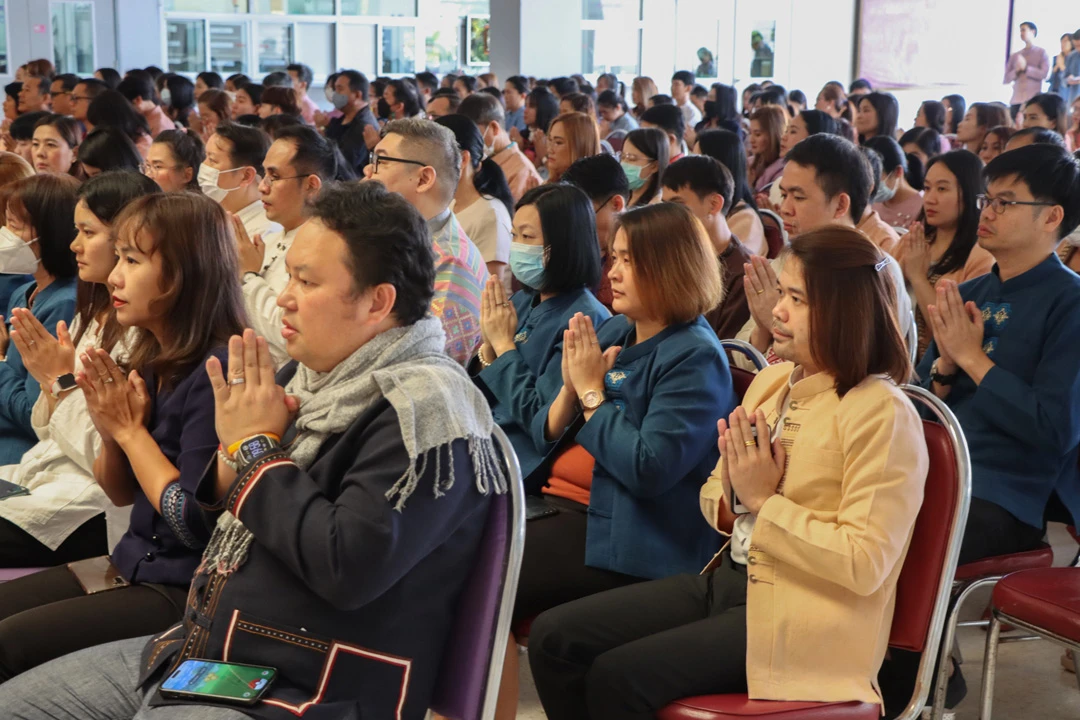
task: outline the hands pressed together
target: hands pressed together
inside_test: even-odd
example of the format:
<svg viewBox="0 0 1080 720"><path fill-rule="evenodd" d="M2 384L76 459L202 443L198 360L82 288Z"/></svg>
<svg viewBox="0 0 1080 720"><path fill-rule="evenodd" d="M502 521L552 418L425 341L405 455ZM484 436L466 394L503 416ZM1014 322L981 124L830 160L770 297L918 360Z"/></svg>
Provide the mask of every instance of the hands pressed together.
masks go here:
<svg viewBox="0 0 1080 720"><path fill-rule="evenodd" d="M483 346L482 351L486 362L492 361L497 357L515 348L515 337L518 321L516 310L508 298L501 282L494 275L488 281L482 293L481 304L481 330Z"/></svg>
<svg viewBox="0 0 1080 720"><path fill-rule="evenodd" d="M63 320L56 325L57 337L53 337L35 316L27 308L15 308L12 314L12 328L10 339L19 350L24 366L32 377L47 391L60 376L74 372L75 364L75 349L66 324Z"/></svg>
<svg viewBox="0 0 1080 720"><path fill-rule="evenodd" d="M974 302L969 301L965 303L961 296L956 282L944 279L936 286L937 303L928 307L929 319L940 355L938 364L940 374L951 374L956 372L958 366L970 371L969 367L981 358L987 358L983 349L984 331L984 321L981 312Z"/></svg>
<svg viewBox="0 0 1080 720"><path fill-rule="evenodd" d="M568 392L579 395L590 390L603 390L605 375L613 366L621 350L620 346L612 346L605 351L601 351L592 319L582 313L578 313L570 319L568 329L564 331L563 340L562 371L564 386Z"/></svg>
<svg viewBox="0 0 1080 720"><path fill-rule="evenodd" d="M133 370L126 375L105 350L97 348L88 351L80 357L83 368L76 376L76 382L84 394L92 422L106 442L116 442L122 446L139 432L145 432L151 404L146 384L137 371Z"/></svg>
<svg viewBox="0 0 1080 720"><path fill-rule="evenodd" d="M261 235L255 235L254 240L250 238L239 216L230 213L231 220L239 254L239 276L242 280L247 272L261 273L265 260L265 245Z"/></svg>
<svg viewBox="0 0 1080 720"><path fill-rule="evenodd" d="M727 421L720 419L717 424L723 475L727 477L740 502L756 516L766 501L776 493L784 474L786 462L786 453L779 440L770 444L770 430L764 414L759 408L750 418L742 407L737 407L730 415ZM751 423L756 429L760 442L754 438Z"/></svg>

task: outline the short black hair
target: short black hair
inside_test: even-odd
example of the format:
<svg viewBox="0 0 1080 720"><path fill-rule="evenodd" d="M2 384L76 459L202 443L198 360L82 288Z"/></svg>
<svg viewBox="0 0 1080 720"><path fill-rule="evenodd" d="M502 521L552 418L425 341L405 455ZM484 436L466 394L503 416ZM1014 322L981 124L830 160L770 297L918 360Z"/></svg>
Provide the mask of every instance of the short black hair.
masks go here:
<svg viewBox="0 0 1080 720"><path fill-rule="evenodd" d="M324 184L334 180L337 173L337 162L333 143L311 127L304 125L295 125L282 128L278 133L276 140L286 140L291 142L294 148L294 154L290 162L297 172L306 175L318 175Z"/></svg>
<svg viewBox="0 0 1080 720"><path fill-rule="evenodd" d="M78 151L78 159L82 164L91 166L103 172L114 170L121 170L139 172L143 164L143 160L132 140L119 128L105 126L95 129L89 133L80 145Z"/></svg>
<svg viewBox="0 0 1080 720"><path fill-rule="evenodd" d="M209 89L216 89L220 90L224 88L224 81L222 77L219 73L212 71L199 72L196 79L200 81L200 78Z"/></svg>
<svg viewBox="0 0 1080 720"><path fill-rule="evenodd" d="M673 105L654 105L643 113L640 120L655 125L669 134L674 135L679 141L683 141L685 130L685 120L681 109Z"/></svg>
<svg viewBox="0 0 1080 720"><path fill-rule="evenodd" d="M142 70L131 70L123 79L117 87L117 91L125 97L129 102L134 103L137 98L147 101L151 101L156 104L161 104L155 88L154 79L149 72Z"/></svg>
<svg viewBox="0 0 1080 720"><path fill-rule="evenodd" d="M671 95L661 93L652 96L647 99L653 106L665 105L670 106L676 104Z"/></svg>
<svg viewBox="0 0 1080 720"><path fill-rule="evenodd" d="M464 85L469 94L473 93L477 90L478 80L475 76L471 76L463 73L462 75L456 76L451 83L451 88L455 82L459 81Z"/></svg>
<svg viewBox="0 0 1080 720"><path fill-rule="evenodd" d="M1012 178L1026 185L1036 201L1053 203L1063 208L1064 218L1058 230L1059 240L1074 231L1080 223L1080 162L1063 147L1050 144L1035 144L1002 153L985 167L983 173L987 183Z"/></svg>
<svg viewBox="0 0 1080 720"><path fill-rule="evenodd" d="M5 85L5 91L6 95L16 100L17 101L19 93L22 87L22 82L15 81Z"/></svg>
<svg viewBox="0 0 1080 720"><path fill-rule="evenodd" d="M809 136L794 146L786 155L787 162L815 169L815 182L830 200L843 192L850 198L850 217L855 224L859 223L868 203L874 182L869 164L853 143L836 135L819 134Z"/></svg>
<svg viewBox="0 0 1080 720"><path fill-rule="evenodd" d="M226 122L219 124L214 133L231 144L230 159L234 168L253 167L261 177L264 173L263 163L271 143L269 136L260 129L239 124Z"/></svg>
<svg viewBox="0 0 1080 720"><path fill-rule="evenodd" d="M237 88L237 92L242 91L246 93L250 99L253 105L260 105L262 101L262 96L265 86L262 84L250 82L242 85Z"/></svg>
<svg viewBox="0 0 1080 720"><path fill-rule="evenodd" d="M602 266L596 229L595 212L590 199L579 187L563 182L541 186L528 191L516 205L515 210L532 205L539 214L545 249L545 270L541 287L532 288L542 293L557 294L585 288L594 289L599 284Z"/></svg>
<svg viewBox="0 0 1080 720"><path fill-rule="evenodd" d="M1029 21L1025 21L1020 23L1020 27L1027 26L1034 32L1037 37L1038 31L1037 25L1033 22Z"/></svg>
<svg viewBox="0 0 1080 720"><path fill-rule="evenodd" d="M110 89L109 85L105 82L96 78L91 77L89 78L81 78L75 86L82 85L85 87L87 96L92 100L105 91Z"/></svg>
<svg viewBox="0 0 1080 720"><path fill-rule="evenodd" d="M433 73L427 71L423 71L416 74L416 80L418 85L429 90L429 92L433 93L439 89L439 81L437 76Z"/></svg>
<svg viewBox="0 0 1080 720"><path fill-rule="evenodd" d="M520 94L524 95L528 94L530 88L528 79L525 76L515 75L507 78L506 83L510 85Z"/></svg>
<svg viewBox="0 0 1080 720"><path fill-rule="evenodd" d="M274 71L264 76L261 84L264 88L277 86L286 87L291 87L292 83L292 79L286 72L280 71Z"/></svg>
<svg viewBox="0 0 1080 720"><path fill-rule="evenodd" d="M561 96L568 94L579 92L580 88L578 82L572 78L566 77L556 77L548 82L548 86L554 89L555 93Z"/></svg>
<svg viewBox="0 0 1080 720"><path fill-rule="evenodd" d="M361 97L364 101L368 101L369 95L370 85L369 81L363 73L355 70L344 70L337 75L348 78L350 90L353 92L357 92L361 93Z"/></svg>
<svg viewBox="0 0 1080 720"><path fill-rule="evenodd" d="M282 129L288 127L305 124L301 117L294 115L281 113L263 118L259 124L259 128L263 130L273 140L277 139Z"/></svg>
<svg viewBox="0 0 1080 720"><path fill-rule="evenodd" d="M1037 127L1030 127L1019 130L1010 137L1009 142L1017 138L1031 137L1030 144L1044 144L1055 145L1063 148L1067 148L1064 138L1056 132L1047 128Z"/></svg>
<svg viewBox="0 0 1080 720"><path fill-rule="evenodd" d="M118 86L122 79L121 75L116 69L109 67L104 67L96 70L95 72L101 75L101 81L105 83L108 89L115 90Z"/></svg>
<svg viewBox="0 0 1080 720"><path fill-rule="evenodd" d="M735 188L735 182L729 170L717 160L707 155L683 157L668 166L664 173L662 183L665 188L676 191L687 187L701 199L713 193L719 194L723 200L723 209L725 216L731 207Z"/></svg>
<svg viewBox="0 0 1080 720"><path fill-rule="evenodd" d="M689 71L684 70L675 72L672 77L672 81L681 81L686 85L692 87L696 82L694 74Z"/></svg>
<svg viewBox="0 0 1080 720"><path fill-rule="evenodd" d="M64 73L54 77L52 82L61 81L63 90L66 92L71 92L81 79L77 75L70 73Z"/></svg>
<svg viewBox="0 0 1080 720"><path fill-rule="evenodd" d="M874 203L880 188L880 180L883 168L883 161L882 157L876 150L866 144L859 146L859 150L866 160L870 167L870 174L872 181L869 203Z"/></svg>
<svg viewBox="0 0 1080 720"><path fill-rule="evenodd" d="M699 84L693 86L691 92L691 96L699 98L707 98L710 90Z"/></svg>
<svg viewBox="0 0 1080 720"><path fill-rule="evenodd" d="M807 99L805 93L799 89L791 90L788 96L789 102L796 103L805 107L807 104Z"/></svg>
<svg viewBox="0 0 1080 720"><path fill-rule="evenodd" d="M173 157L181 164L193 169L192 177L188 184L188 190L199 191L198 173L202 163L205 159L205 147L199 135L182 127L163 131L155 137L154 144L168 144Z"/></svg>
<svg viewBox="0 0 1080 720"><path fill-rule="evenodd" d="M604 203L616 195L621 195L628 204L632 194L625 173L620 164L612 155L602 153L597 155L583 158L574 162L562 175L561 182L569 183L581 189L593 202Z"/></svg>
<svg viewBox="0 0 1080 720"><path fill-rule="evenodd" d="M499 122L500 126L505 126L505 112L501 103L494 97L486 94L476 93L460 101L455 112L466 117L478 126L485 127L493 121ZM455 108L452 98L451 100L451 109ZM432 99L442 96L437 93Z"/></svg>
<svg viewBox="0 0 1080 720"><path fill-rule="evenodd" d="M231 82L237 88L243 85L251 82L250 77L243 73L234 73L225 79L226 84Z"/></svg>
<svg viewBox="0 0 1080 720"><path fill-rule="evenodd" d="M303 63L292 63L286 66L286 72L295 72L301 82L305 84L309 87L313 81L313 72L310 66Z"/></svg>
<svg viewBox="0 0 1080 720"><path fill-rule="evenodd" d="M392 80L388 83L388 87L393 89L394 97L395 101L403 104L404 108L404 116L407 118L416 116L421 111L422 107L419 93L416 86L404 79L399 78Z"/></svg>
<svg viewBox="0 0 1080 720"><path fill-rule="evenodd" d="M848 94L854 93L861 90L872 91L873 87L870 81L864 78L859 78L853 81L852 81L849 87Z"/></svg>
<svg viewBox="0 0 1080 720"><path fill-rule="evenodd" d="M475 94L486 94L491 96L497 100L501 105L503 93L499 88L492 86L487 86L477 91Z"/></svg>
<svg viewBox="0 0 1080 720"><path fill-rule="evenodd" d="M24 141L32 140L34 129L38 122L53 115L48 111L32 111L34 112L24 113L18 116L14 119L9 127L9 131L13 139L17 141L21 140Z"/></svg>
<svg viewBox="0 0 1080 720"><path fill-rule="evenodd" d="M907 160L900 144L891 137L880 135L866 140L863 145L874 150L880 156L885 174L890 174L898 167L903 168L903 172L907 173Z"/></svg>
<svg viewBox="0 0 1080 720"><path fill-rule="evenodd" d="M87 111L87 119L90 125L95 127L108 126L116 127L122 130L132 141L137 143L142 136L150 134L150 129L147 121L119 91L113 90L106 90L92 100Z"/></svg>
<svg viewBox="0 0 1080 720"><path fill-rule="evenodd" d="M165 73L163 69L155 65L150 65L142 70L151 76L152 80L156 82L159 77ZM126 74L129 74L135 71L130 71Z"/></svg>
<svg viewBox="0 0 1080 720"><path fill-rule="evenodd" d="M308 207L309 217L319 221L343 238L348 248L348 261L357 293L383 283L391 284L397 292L392 313L402 325L413 325L425 316L434 293L435 268L431 253L431 243L426 221L414 207L399 194L390 192L379 182L332 183L324 187Z"/></svg>

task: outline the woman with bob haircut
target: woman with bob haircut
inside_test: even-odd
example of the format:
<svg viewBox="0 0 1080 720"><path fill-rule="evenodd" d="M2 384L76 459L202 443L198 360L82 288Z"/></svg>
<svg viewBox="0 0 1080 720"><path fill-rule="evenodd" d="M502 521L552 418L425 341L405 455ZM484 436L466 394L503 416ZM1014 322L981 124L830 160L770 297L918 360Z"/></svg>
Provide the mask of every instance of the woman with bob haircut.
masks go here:
<svg viewBox="0 0 1080 720"><path fill-rule="evenodd" d="M928 462L918 413L897 385L907 381L913 369L895 315L895 290L890 274L881 270L890 258L855 229L831 225L796 237L786 251L779 283L782 295L773 313L777 331L787 333L776 349L786 361L759 372L738 409L718 421L722 458L700 491L699 506L705 523L732 540L705 565L705 570L623 587L565 604L541 615L533 622L529 646L530 665L547 718L649 718L674 699L702 694L741 693L764 700L880 703L876 679L886 651L896 597L896 586L922 500ZM732 504L735 486L740 504Z"/></svg>
<svg viewBox="0 0 1080 720"><path fill-rule="evenodd" d="M638 207L658 202L662 191L662 177L669 164L670 145L666 132L657 128L640 128L627 134L620 155L620 163L626 175L631 192L630 207Z"/></svg>
<svg viewBox="0 0 1080 720"><path fill-rule="evenodd" d="M29 373L23 362L19 349L10 343L9 330L13 311L19 308L29 309L50 333L55 334L59 321L70 323L74 313L78 265L69 247L75 236L74 211L77 201L78 182L69 175L41 174L15 182L8 188L4 227L0 231L0 273L32 278L13 290L3 316L8 322L0 324L0 401L0 465L16 464L25 452L38 441L31 418L32 407L41 391L40 385Z"/></svg>
<svg viewBox="0 0 1080 720"><path fill-rule="evenodd" d="M923 212L900 241L896 255L916 302L915 313L919 336L918 357L922 356L933 337L933 331L929 324L928 306L936 303L936 286L943 279L962 283L988 273L994 265L994 257L978 244L978 230L981 214L977 204L977 196L985 192L982 160L964 149L947 153L931 160L924 182Z"/></svg>
<svg viewBox="0 0 1080 720"><path fill-rule="evenodd" d="M130 200L159 191L153 181L138 172L108 172L85 182L80 188L74 218L78 233L71 244L79 269L75 319L70 328L61 320L55 339L35 316L24 308L13 312L11 342L18 348L29 373L45 390L33 405L32 421L40 440L16 464L0 467L0 478L26 488L29 494L10 497L0 504L0 565L7 567L31 567L52 566L108 553L128 526L128 510L114 507L93 477L93 465L102 441L90 418L85 397L70 381L83 368L79 356L101 347L119 362L125 356L124 329L116 322L111 294L106 282L117 262L111 231L113 222Z"/></svg>
<svg viewBox="0 0 1080 720"><path fill-rule="evenodd" d="M212 530L194 498L197 485L218 447L213 390L204 366L210 356L227 363L229 336L241 334L245 325L236 246L226 212L214 201L194 193L149 194L130 202L113 223L118 260L108 279L116 321L129 330L127 361L123 369L100 347L79 356L84 370L75 376L103 445L93 464L93 478L116 507L131 506L129 527L108 558L97 561L96 574L106 562L125 583L106 593L86 595L64 565L0 585L0 682L76 649L163 631L181 618L190 582Z"/></svg>
<svg viewBox="0 0 1080 720"><path fill-rule="evenodd" d="M749 145L752 159L748 169L748 181L756 192L761 192L782 175L785 161L781 153L782 137L789 120L786 110L778 105L767 105L754 110L750 117Z"/></svg>
<svg viewBox="0 0 1080 720"><path fill-rule="evenodd" d="M78 122L71 117L54 114L41 120L35 125L31 149L35 170L39 173L66 174L81 179L81 169L76 157L83 138L83 132Z"/></svg>
<svg viewBox="0 0 1080 720"><path fill-rule="evenodd" d="M855 128L859 136L860 143L872 137L883 135L890 137L895 137L898 124L899 105L895 96L889 93L881 92L872 92L859 99L858 111L855 117Z"/></svg>
<svg viewBox="0 0 1080 720"><path fill-rule="evenodd" d="M205 149L202 140L193 131L182 129L165 130L155 138L148 154L145 166L145 173L158 184L164 192L174 192L184 190L201 193L198 178L199 169L205 158Z"/></svg>
<svg viewBox="0 0 1080 720"><path fill-rule="evenodd" d="M712 130L700 133L692 151L696 154L708 155L716 159L731 172L735 185L731 207L726 209L726 220L733 234L753 253L764 256L767 251L767 246L763 224L759 215L754 194L747 177L746 156L743 142L736 133L726 130Z"/></svg>
<svg viewBox="0 0 1080 720"><path fill-rule="evenodd" d="M598 127L595 120L587 114L576 112L560 114L552 120L546 134L548 182L558 182L563 174L573 163L582 158L600 154L600 143Z"/></svg>
<svg viewBox="0 0 1080 720"><path fill-rule="evenodd" d="M590 317L575 314L563 334L562 351L552 361L562 366L562 383L550 404L538 413L531 430L536 448L543 455L554 453L543 501L552 516L529 523L514 613L515 623L567 602L620 586L699 570L720 547L715 534L703 518L692 517L699 489L718 461L716 417L726 417L736 405L728 364L716 334L701 315L719 304L723 291L719 267L703 226L685 206L663 203L630 210L617 219L612 250L611 278L614 310L620 313L596 329Z"/></svg>
<svg viewBox="0 0 1080 720"><path fill-rule="evenodd" d="M113 127L103 127L94 130L88 134L79 149L79 159L84 175L89 179L105 172L116 171L142 172L144 161L135 145L120 129Z"/></svg>

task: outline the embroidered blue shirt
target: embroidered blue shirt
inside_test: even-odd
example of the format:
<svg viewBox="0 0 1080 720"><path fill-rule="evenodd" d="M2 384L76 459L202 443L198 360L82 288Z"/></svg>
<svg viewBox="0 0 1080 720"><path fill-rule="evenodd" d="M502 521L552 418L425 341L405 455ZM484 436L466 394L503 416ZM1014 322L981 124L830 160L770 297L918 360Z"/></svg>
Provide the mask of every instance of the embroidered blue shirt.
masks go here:
<svg viewBox="0 0 1080 720"><path fill-rule="evenodd" d="M945 401L960 421L970 449L973 466L973 496L998 504L1027 524L1042 528L1045 506L1055 489L1076 520L1080 520L1080 474L1077 467L1080 438L1080 276L1065 268L1055 253L1031 270L1002 282L996 264L990 273L959 286L962 297L980 307L984 322L984 350L995 364L978 386L962 371ZM930 366L940 353L932 342L917 370L922 386L930 388Z"/></svg>

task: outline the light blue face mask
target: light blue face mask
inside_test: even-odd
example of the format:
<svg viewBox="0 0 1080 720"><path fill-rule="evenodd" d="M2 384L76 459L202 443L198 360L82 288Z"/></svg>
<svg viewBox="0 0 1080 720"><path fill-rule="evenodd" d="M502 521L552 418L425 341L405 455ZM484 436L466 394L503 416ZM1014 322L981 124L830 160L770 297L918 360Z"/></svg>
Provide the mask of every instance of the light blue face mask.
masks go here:
<svg viewBox="0 0 1080 720"><path fill-rule="evenodd" d="M334 92L331 96L332 103L337 110L343 110L349 104L349 97L344 94Z"/></svg>
<svg viewBox="0 0 1080 720"><path fill-rule="evenodd" d="M642 178L641 174L643 167L622 162L621 165L627 177L630 191L635 191L642 188L647 183L647 178Z"/></svg>
<svg viewBox="0 0 1080 720"><path fill-rule="evenodd" d="M537 290L543 283L545 270L544 265L544 247L540 245L529 245L512 241L510 255L510 267L513 274L523 285Z"/></svg>

